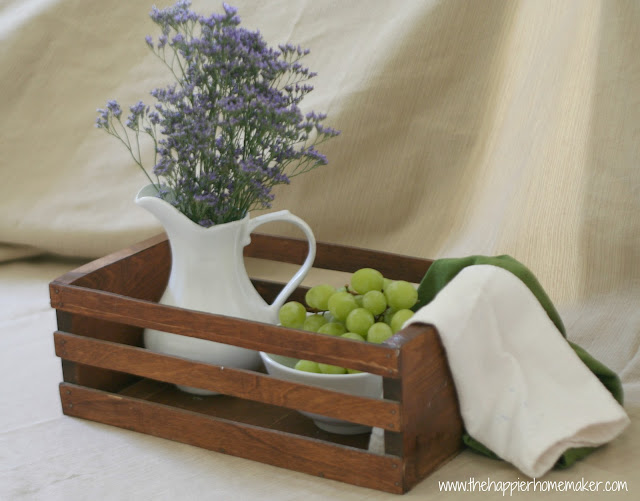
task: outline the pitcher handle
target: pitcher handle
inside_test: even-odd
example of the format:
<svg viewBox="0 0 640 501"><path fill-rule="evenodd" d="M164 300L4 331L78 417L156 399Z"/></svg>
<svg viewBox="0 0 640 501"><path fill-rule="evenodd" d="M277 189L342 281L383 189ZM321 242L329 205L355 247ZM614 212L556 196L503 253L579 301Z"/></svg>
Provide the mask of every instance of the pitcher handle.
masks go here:
<svg viewBox="0 0 640 501"><path fill-rule="evenodd" d="M283 210L263 215L253 218L249 220L248 229L249 234L257 227L268 222L281 221L289 222L299 227L303 232L308 242L309 251L305 260L297 272L281 291L273 302L268 308L277 314L280 308L291 294L300 284L309 271L313 264L316 252L316 241L313 232L307 223L300 218L292 214L287 210Z"/></svg>

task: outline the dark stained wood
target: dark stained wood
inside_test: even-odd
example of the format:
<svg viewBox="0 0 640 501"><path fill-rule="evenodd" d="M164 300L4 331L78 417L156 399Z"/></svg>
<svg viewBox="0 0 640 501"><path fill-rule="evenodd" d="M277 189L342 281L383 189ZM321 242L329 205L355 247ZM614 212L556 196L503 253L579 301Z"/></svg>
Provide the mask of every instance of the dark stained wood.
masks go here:
<svg viewBox="0 0 640 501"><path fill-rule="evenodd" d="M404 493L460 450L462 426L455 390L442 345L434 327L411 325L380 346L217 315L164 306L157 303L167 283L171 262L170 249L165 235L161 235L86 265L50 282L51 306L57 310L59 332L54 333L57 352L62 360L64 381L60 389L64 413L295 470L394 493ZM384 399L365 399L278 380L259 372L229 369L153 353L141 348L143 327L269 352L354 368L383 376ZM419 282L432 261L339 245L318 243L315 267L351 272L363 267L374 267L390 278ZM349 437L331 434L318 429L300 410L326 415L385 429L385 455L367 452L368 434ZM254 234L245 256L300 264L306 256L306 241ZM284 285L264 280L253 280L256 289L270 303ZM228 394L205 397L188 394L163 381L210 389ZM291 299L302 300L307 289L300 286Z"/></svg>
<svg viewBox="0 0 640 501"><path fill-rule="evenodd" d="M368 447L370 436L369 432L352 435L340 435L326 432L317 427L309 417L291 409L234 397L226 395L204 396L190 394L177 389L174 385L148 379L144 379L118 392L121 395L130 396L203 414L280 431L366 450Z"/></svg>
<svg viewBox="0 0 640 501"><path fill-rule="evenodd" d="M62 330L91 338L107 338L115 342L128 344L136 346L142 346L142 329L124 324L118 324L90 317L77 315L59 310L56 311L58 327ZM99 368L92 365L77 363L62 359L63 376L65 381L100 389L107 391L115 391L138 380L138 378L130 374Z"/></svg>
<svg viewBox="0 0 640 501"><path fill-rule="evenodd" d="M355 448L338 445L192 412L125 396L117 395L67 384L61 384L60 391L63 409L66 415L80 417L200 447L314 475L390 492L400 493L402 488L402 470L399 458L393 456L372 454Z"/></svg>
<svg viewBox="0 0 640 501"><path fill-rule="evenodd" d="M353 272L360 268L367 267L375 268L388 278L399 280L405 280L416 283L420 281L433 261L431 260L405 256L386 252L369 250L350 246L318 242L316 248L316 256L313 267L348 272ZM305 240L253 233L251 237L253 242L245 248L245 256L296 264L301 264L306 257L308 250L308 244Z"/></svg>
<svg viewBox="0 0 640 501"><path fill-rule="evenodd" d="M65 285L80 285L102 290L108 290L101 280L108 274L117 276L123 271L121 267L126 261L126 272L134 274L141 269L150 273L147 279L155 277L166 284L170 267L170 251L166 235L162 233L152 238L87 264L58 278L53 282ZM349 246L318 242L314 267L349 272L365 267L375 268L389 278L414 282L420 282L433 260L411 257L380 251L375 251ZM303 263L309 249L306 240L253 233L252 243L244 249L244 256L296 264ZM150 261L161 266L146 266ZM96 271L100 271L99 277L94 276Z"/></svg>
<svg viewBox="0 0 640 501"><path fill-rule="evenodd" d="M107 292L66 285L57 287L57 294L52 294L52 306L60 310L113 322L163 331L234 345L250 349L300 358L309 359L364 371L389 377L397 377L397 350L381 345L360 342L338 337L283 328L278 326L218 315L188 310L130 298Z"/></svg>
<svg viewBox="0 0 640 501"><path fill-rule="evenodd" d="M250 371L217 366L155 353L144 349L90 339L56 331L54 338L56 353L61 359L113 370L175 384L203 389L252 400L324 415L331 417L392 430L400 430L400 407L397 402L359 397L315 387L293 383Z"/></svg>
<svg viewBox="0 0 640 501"><path fill-rule="evenodd" d="M405 465L404 490L408 491L435 469L457 454L462 447L462 435L463 427L454 385L442 344L436 330L431 326L413 324L402 330L390 341L401 349L400 359L401 379L385 380L385 398L401 399L402 409L402 432L385 432L385 449L387 453L403 456Z"/></svg>
<svg viewBox="0 0 640 501"><path fill-rule="evenodd" d="M58 285L76 285L99 290L108 290L112 292L142 299L153 300L158 300L167 284L171 261L171 255L167 239L165 234L161 234L117 252L91 262L69 272L53 281L50 288L54 289Z"/></svg>
<svg viewBox="0 0 640 501"><path fill-rule="evenodd" d="M265 280L251 279L252 283L257 291L264 300L270 305L275 299L284 286L282 283ZM293 301L297 301L305 305L305 295L308 288L300 286L289 296L288 300Z"/></svg>

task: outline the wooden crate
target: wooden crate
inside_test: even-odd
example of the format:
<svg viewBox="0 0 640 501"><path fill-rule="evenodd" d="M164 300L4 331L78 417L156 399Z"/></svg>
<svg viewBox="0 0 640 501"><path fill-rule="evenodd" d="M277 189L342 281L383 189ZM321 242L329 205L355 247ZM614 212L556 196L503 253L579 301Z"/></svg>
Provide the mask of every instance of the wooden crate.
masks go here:
<svg viewBox="0 0 640 501"><path fill-rule="evenodd" d="M50 284L51 306L57 310L57 330L54 335L56 353L62 360L64 382L59 385L63 413L306 473L393 493L404 493L460 451L462 426L454 385L437 331L431 326L410 326L380 345L371 344L157 304L169 277L171 257L166 235L161 235L64 274ZM383 376L383 399L364 398L276 379L263 372L233 369L150 352L143 348L143 327L284 355L355 368ZM350 272L362 267L374 267L390 278L419 282L431 261L349 247L319 243L314 267ZM254 234L245 256L300 264L306 255L307 243L301 240ZM386 450L381 454L368 451L369 434L345 436L323 432L297 409L384 429ZM270 303L283 284L254 280L255 287ZM180 392L173 384L204 388L222 394L204 397ZM291 297L300 301L307 289L300 287Z"/></svg>

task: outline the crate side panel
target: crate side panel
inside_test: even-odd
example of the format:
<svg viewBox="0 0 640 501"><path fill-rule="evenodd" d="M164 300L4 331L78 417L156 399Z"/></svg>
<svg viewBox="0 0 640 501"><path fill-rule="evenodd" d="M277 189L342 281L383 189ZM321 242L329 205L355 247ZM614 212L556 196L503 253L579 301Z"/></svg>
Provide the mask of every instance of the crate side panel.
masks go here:
<svg viewBox="0 0 640 501"><path fill-rule="evenodd" d="M212 365L156 353L143 349L90 339L60 332L54 334L56 355L66 360L127 373L166 382L213 391L234 396L324 415L361 424L395 430L400 430L400 408L397 402L359 397L315 387L298 384L250 371Z"/></svg>
<svg viewBox="0 0 640 501"><path fill-rule="evenodd" d="M50 289L52 293L57 287L67 285L74 285L101 290L106 290L143 299L157 300L166 286L171 262L171 255L166 235L162 234L88 263L57 278L50 283Z"/></svg>
<svg viewBox="0 0 640 501"><path fill-rule="evenodd" d="M371 432L350 435L342 435L326 432L317 427L310 417L306 416L295 410L263 403L225 395L198 396L181 391L174 385L148 379L143 379L119 392L121 395L133 397L190 411L209 416L225 419L269 429L352 447L364 450L368 449Z"/></svg>
<svg viewBox="0 0 640 501"><path fill-rule="evenodd" d="M56 314L58 327L68 332L92 338L138 346L142 346L142 329L135 327L110 322L90 317L72 314L58 310ZM117 391L137 381L138 377L126 373L72 361L62 360L62 371L64 381L107 391Z"/></svg>
<svg viewBox="0 0 640 501"><path fill-rule="evenodd" d="M79 274L78 278L73 281L73 285L91 289L107 291L134 298L155 301L159 300L167 285L171 266L171 254L167 240L162 240L149 247L144 247L136 252L126 251L117 260L118 253L108 256L102 264L100 259L93 263L93 269L85 274ZM51 285L53 293L58 284L55 280Z"/></svg>
<svg viewBox="0 0 640 501"><path fill-rule="evenodd" d="M69 385L61 385L61 392L64 411L68 415L84 418L123 428L273 465L357 485L398 493L402 491L401 474L401 464L398 457L371 454L360 450L319 441L203 415L137 399Z"/></svg>
<svg viewBox="0 0 640 501"><path fill-rule="evenodd" d="M338 337L283 328L273 325L161 305L109 293L72 286L59 288L57 308L61 310L110 321L205 339L256 350L319 361L391 377L398 377L398 350L387 346L355 341Z"/></svg>
<svg viewBox="0 0 640 501"><path fill-rule="evenodd" d="M377 269L385 276L397 280L405 280L419 283L431 264L432 260L336 244L317 242L316 257L314 261L314 267L347 272L353 272L360 268L369 267ZM308 245L305 240L261 234L252 234L252 244L245 248L245 256L297 264L302 263L307 254Z"/></svg>
<svg viewBox="0 0 640 501"><path fill-rule="evenodd" d="M161 249L162 247L167 245L167 239L166 234L162 233L151 238L137 243L129 247L122 249L103 257L96 259L68 272L52 281L52 284L61 285L83 285L83 280L89 275L118 261L124 260L138 253L156 252L158 249L151 249L157 246Z"/></svg>

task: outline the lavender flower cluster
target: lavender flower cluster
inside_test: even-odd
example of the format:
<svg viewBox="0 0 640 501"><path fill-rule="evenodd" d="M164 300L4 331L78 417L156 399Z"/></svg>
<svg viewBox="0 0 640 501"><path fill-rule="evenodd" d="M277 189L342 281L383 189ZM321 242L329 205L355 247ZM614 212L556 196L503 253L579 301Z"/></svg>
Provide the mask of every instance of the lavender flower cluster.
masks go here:
<svg viewBox="0 0 640 501"><path fill-rule="evenodd" d="M322 124L327 115L311 112L303 116L299 103L314 88L306 82L316 75L299 62L309 51L290 44L279 46L278 50L268 47L260 34L241 28L236 9L224 3L224 13L204 17L190 10L190 0L180 0L173 7L162 9L152 8L151 18L162 30L156 42L148 35L145 41L176 78L176 83L150 92L157 102L152 106L139 102L129 108L130 113L123 124L122 109L116 101L108 101L106 107L98 110L96 125L121 141L158 191L158 195L171 203L193 221L205 227L241 219L251 210L269 208L274 197L271 189L277 184L288 184L292 177L327 163L327 158L316 149L317 145L340 133ZM143 165L139 134L145 134L154 144L154 181Z"/></svg>

